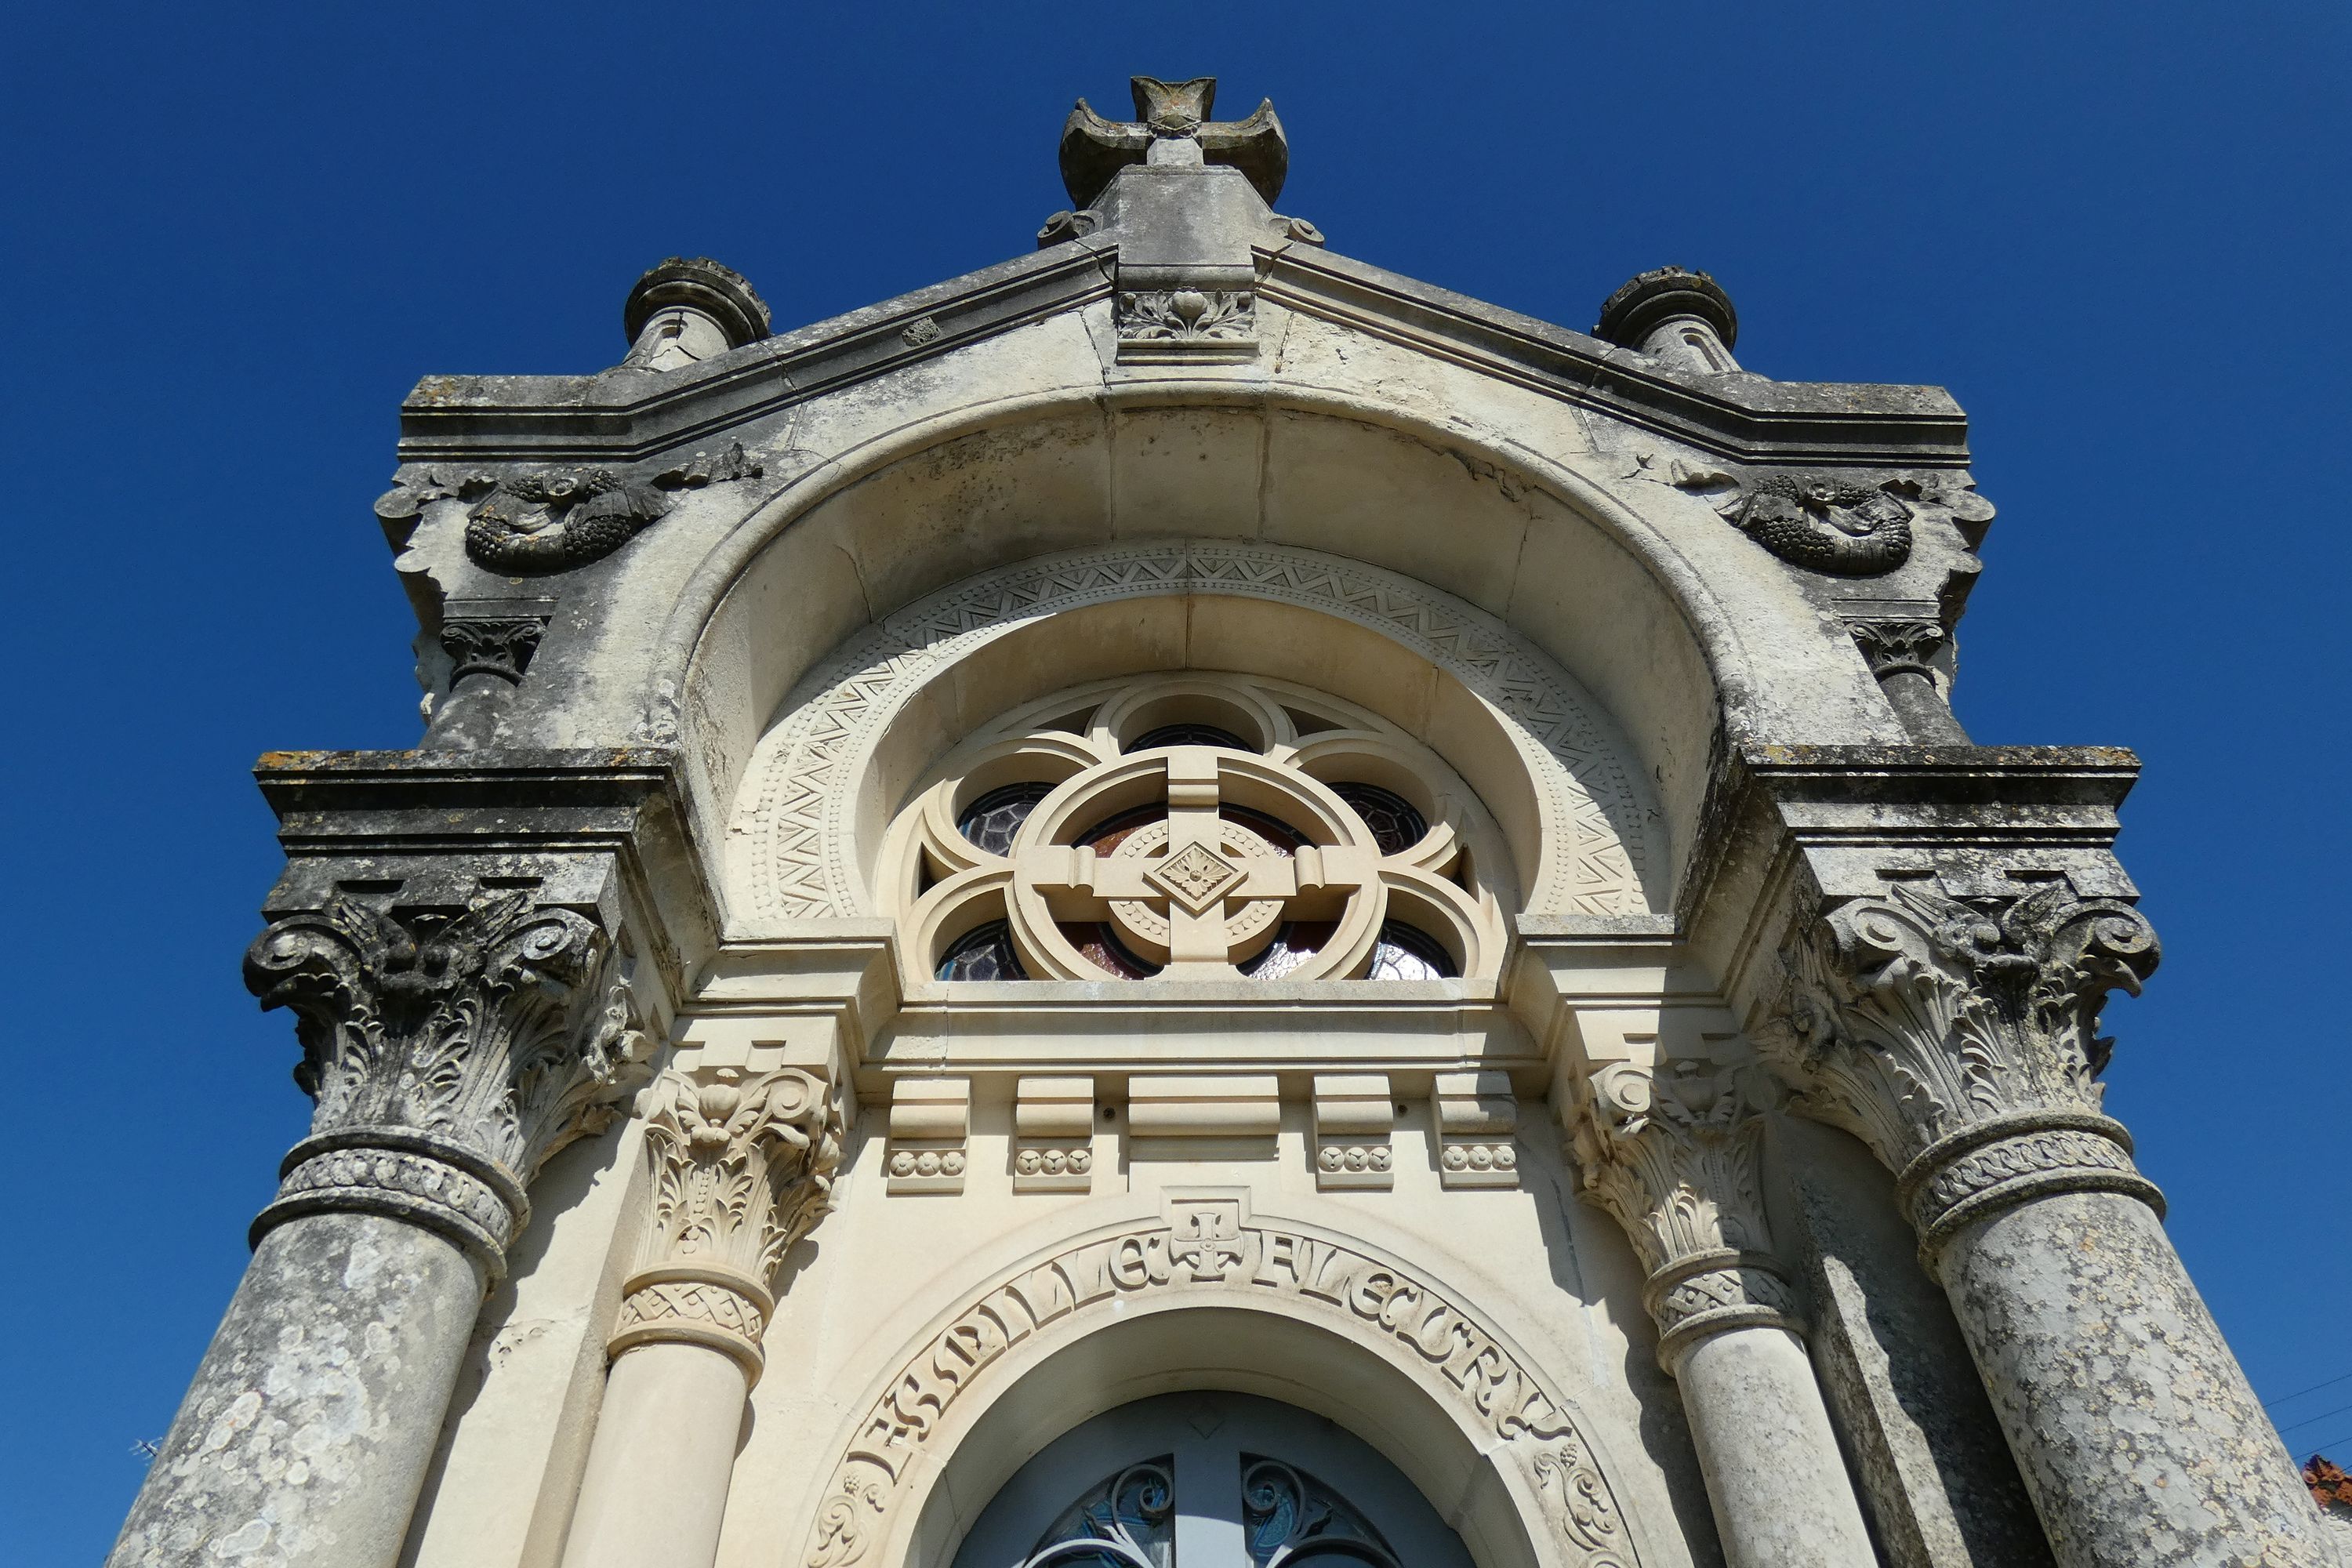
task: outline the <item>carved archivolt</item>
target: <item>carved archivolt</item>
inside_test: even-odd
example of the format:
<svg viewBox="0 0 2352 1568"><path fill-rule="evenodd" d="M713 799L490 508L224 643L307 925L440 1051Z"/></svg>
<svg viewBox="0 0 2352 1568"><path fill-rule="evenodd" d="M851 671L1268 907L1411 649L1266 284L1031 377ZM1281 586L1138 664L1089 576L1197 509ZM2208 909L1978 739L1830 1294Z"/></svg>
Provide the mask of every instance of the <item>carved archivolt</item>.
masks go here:
<svg viewBox="0 0 2352 1568"><path fill-rule="evenodd" d="M922 601L871 627L804 680L751 763L734 826L750 853L740 888L748 917L771 920L874 913L854 831L867 761L894 718L926 683L988 642L1051 616L1111 601L1157 595L1231 595L1288 604L1365 626L1425 658L1499 714L1537 789L1545 867L1525 906L1530 912L1604 916L1649 910L1643 879L1655 876L1661 855L1649 839L1654 813L1588 698L1569 676L1490 616L1391 573L1307 551L1260 544L1173 540L1049 556L968 581Z"/></svg>
<svg viewBox="0 0 2352 1568"><path fill-rule="evenodd" d="M1389 1260L1307 1227L1253 1220L1236 1199L1179 1200L1165 1219L1082 1240L997 1282L916 1349L861 1420L836 1465L803 1559L807 1568L849 1568L872 1560L913 1492L919 1458L945 1458L932 1446L956 1407L992 1381L1007 1352L1035 1337L1128 1312L1142 1302L1197 1292L1206 1306L1238 1294L1256 1297L1266 1308L1321 1322L1356 1340L1370 1339L1421 1373L1420 1380L1500 1443L1496 1462L1517 1469L1540 1504L1560 1563L1580 1568L1633 1568L1639 1560L1593 1450L1562 1402L1452 1292Z"/></svg>

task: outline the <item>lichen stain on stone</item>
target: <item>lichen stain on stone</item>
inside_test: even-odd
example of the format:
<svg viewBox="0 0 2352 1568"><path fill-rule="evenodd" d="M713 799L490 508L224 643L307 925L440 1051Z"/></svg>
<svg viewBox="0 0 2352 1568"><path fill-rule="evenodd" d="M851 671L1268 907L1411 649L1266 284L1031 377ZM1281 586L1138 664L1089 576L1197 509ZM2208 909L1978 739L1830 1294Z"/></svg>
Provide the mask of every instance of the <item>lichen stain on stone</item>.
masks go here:
<svg viewBox="0 0 2352 1568"><path fill-rule="evenodd" d="M210 1549L210 1554L217 1558L231 1559L247 1556L268 1545L272 1531L270 1524L263 1519L254 1519L226 1536L215 1541Z"/></svg>

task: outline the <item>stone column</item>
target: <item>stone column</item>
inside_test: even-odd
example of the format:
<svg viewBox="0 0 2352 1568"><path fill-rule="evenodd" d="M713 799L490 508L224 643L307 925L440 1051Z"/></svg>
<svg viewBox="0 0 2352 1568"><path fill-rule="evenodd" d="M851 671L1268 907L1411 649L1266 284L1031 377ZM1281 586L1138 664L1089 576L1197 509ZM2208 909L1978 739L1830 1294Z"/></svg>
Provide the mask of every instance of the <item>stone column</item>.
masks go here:
<svg viewBox="0 0 2352 1568"><path fill-rule="evenodd" d="M1573 1114L1573 1142L1586 1196L1619 1219L1649 1271L1646 1301L1660 1331L1660 1363L1677 1379L1727 1564L1738 1568L1870 1568L1876 1560L1804 1344L1790 1281L1772 1252L1758 1181L1760 1123L1716 1068L1681 1060L1662 1074L1622 1062L1594 1071Z"/></svg>
<svg viewBox="0 0 2352 1568"><path fill-rule="evenodd" d="M524 1190L545 1159L568 1141L607 1126L645 1052L607 935L587 919L514 893L478 904L437 925L393 918L346 900L275 922L247 952L245 979L267 1006L292 1009L305 1056L296 1079L318 1101L310 1134L287 1155L279 1194L254 1223L255 1254L109 1560L113 1568L156 1568L228 1559L253 1568L389 1568L396 1562L478 1310L529 1212Z"/></svg>
<svg viewBox="0 0 2352 1568"><path fill-rule="evenodd" d="M1922 1263L1944 1284L2059 1563L2069 1568L2327 1564L2336 1562L2288 1456L2160 1227L2161 1196L2136 1169L2125 1128L2101 1113L2096 1072L2111 1044L2095 1037L2098 1013L2110 990L2136 991L2158 957L2154 932L2127 903L2081 897L2063 878L2014 885L2008 896L1958 900L1928 880L1900 880L1796 924L1782 952L1786 989L1759 1045L1800 1094L1796 1108L1856 1134L1897 1173L1897 1191L1920 1237Z"/></svg>
<svg viewBox="0 0 2352 1568"><path fill-rule="evenodd" d="M708 1568L714 1562L747 1394L762 1370L761 1336L773 1306L772 1279L785 1255L824 1213L841 1154L845 1121L824 1080L807 1072L764 1064L760 1047L738 1051L732 1061L716 1046L703 1048L692 1068L666 1074L647 1128L653 1205L642 1266L631 1276L610 1349L613 1363L563 1559L565 1568Z"/></svg>

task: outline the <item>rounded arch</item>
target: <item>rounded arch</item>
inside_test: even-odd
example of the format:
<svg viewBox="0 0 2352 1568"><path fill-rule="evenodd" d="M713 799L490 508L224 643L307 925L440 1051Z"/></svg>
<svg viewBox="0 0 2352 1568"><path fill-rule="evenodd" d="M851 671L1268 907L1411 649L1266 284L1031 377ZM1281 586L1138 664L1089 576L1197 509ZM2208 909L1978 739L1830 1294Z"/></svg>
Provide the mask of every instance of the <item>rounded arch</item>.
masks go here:
<svg viewBox="0 0 2352 1568"><path fill-rule="evenodd" d="M1505 1485L1491 1456L1478 1449L1425 1392L1348 1338L1316 1324L1233 1306L1184 1306L1118 1319L1056 1352L1009 1387L949 1454L895 1568L950 1568L967 1534L1005 1482L1054 1441L1096 1416L1153 1395L1209 1390L1254 1395L1324 1416L1381 1454L1462 1538L1477 1568L1531 1568L1550 1559L1537 1542L1545 1527Z"/></svg>
<svg viewBox="0 0 2352 1568"><path fill-rule="evenodd" d="M968 734L1015 707L1095 678L1188 668L1291 678L1379 713L1429 745L1465 779L1496 817L1512 847L1528 912L1608 917L1664 909L1664 820L1616 728L1575 679L1494 616L1402 576L1339 556L1282 546L1180 538L1045 555L953 584L868 627L813 668L747 765L729 834L728 900L738 930L802 918L873 913L867 878L885 825L924 773Z"/></svg>
<svg viewBox="0 0 2352 1568"><path fill-rule="evenodd" d="M1395 1464L1460 1533L1480 1568L1633 1568L1677 1554L1645 1552L1583 1417L1496 1325L1461 1294L1360 1238L1296 1219L1252 1216L1242 1195L1171 1195L1165 1213L1085 1231L980 1283L895 1358L842 1442L816 1509L803 1568L943 1568L999 1486L1051 1440L1094 1415L1151 1394L1207 1387L1278 1399L1335 1420Z"/></svg>
<svg viewBox="0 0 2352 1568"><path fill-rule="evenodd" d="M1434 585L1496 616L1584 682L1624 725L1633 757L1676 827L1697 820L1718 724L1765 738L1800 732L1790 715L1822 710L1842 739L1872 740L1866 673L1821 626L1792 584L1753 570L1752 548L1667 485L1640 486L1641 510L1613 493L1581 436L1546 421L1563 459L1462 418L1427 417L1377 385L1343 389L1196 382L1120 389L1072 385L971 401L886 428L879 410L846 410L836 452L795 475L704 559L672 601L651 662L644 732L656 742L682 742L703 766L694 784L697 814L718 827L756 739L814 661L858 630L957 578L1014 558L1131 537L1213 537L1318 548Z"/></svg>

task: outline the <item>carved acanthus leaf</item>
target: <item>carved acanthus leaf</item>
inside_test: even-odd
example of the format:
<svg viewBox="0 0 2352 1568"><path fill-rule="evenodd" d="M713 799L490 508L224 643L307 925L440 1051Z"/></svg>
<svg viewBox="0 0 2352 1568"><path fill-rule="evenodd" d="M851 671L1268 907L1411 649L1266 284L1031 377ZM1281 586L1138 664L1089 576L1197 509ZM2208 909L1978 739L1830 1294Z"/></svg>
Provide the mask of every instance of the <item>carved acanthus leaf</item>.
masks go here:
<svg viewBox="0 0 2352 1568"><path fill-rule="evenodd" d="M1764 1252L1770 1247L1759 1177L1760 1123L1726 1077L1704 1064L1683 1060L1658 1071L1625 1063L1610 1063L1594 1073L1573 1117L1573 1143L1586 1197L1618 1219L1651 1271L1695 1255L1726 1250Z"/></svg>
<svg viewBox="0 0 2352 1568"><path fill-rule="evenodd" d="M1914 673L1934 681L1937 676L1931 662L1949 640L1949 635L1938 620L1906 618L1849 622L1848 629L1875 679L1884 681L1897 674Z"/></svg>
<svg viewBox="0 0 2352 1568"><path fill-rule="evenodd" d="M748 1075L728 1068L701 1073L673 1071L665 1079L657 1107L649 1118L648 1142L655 1176L653 1234L646 1256L653 1264L709 1264L765 1287L791 1247L812 1229L827 1206L845 1134L842 1112L822 1079L793 1068Z"/></svg>
<svg viewBox="0 0 2352 1568"><path fill-rule="evenodd" d="M470 675L484 674L519 685L547 629L548 618L545 615L450 619L442 626L439 641L453 661L449 683L452 689Z"/></svg>
<svg viewBox="0 0 2352 1568"><path fill-rule="evenodd" d="M1125 291L1118 295L1114 314L1117 334L1123 340L1141 342L1192 342L1222 340L1244 341L1255 337L1256 327L1255 297L1252 291L1180 289Z"/></svg>
<svg viewBox="0 0 2352 1568"><path fill-rule="evenodd" d="M636 1027L611 942L591 921L567 910L536 907L528 893L515 892L486 900L438 926L407 922L346 900L277 921L256 941L246 956L246 981L267 1008L291 1008L305 1054L295 1078L316 1100L311 1137L358 1132L411 1132L468 1152L525 1185L551 1153L572 1140L610 1125L619 1096L639 1081L649 1047Z"/></svg>
<svg viewBox="0 0 2352 1568"><path fill-rule="evenodd" d="M2096 1116L2102 1095L2095 1079L2112 1044L2095 1037L2098 1015L2110 991L2136 994L2158 960L2157 937L2135 909L2112 900L2080 900L2064 881L2051 881L2015 900L1964 902L1925 886L1896 881L1883 897L1850 902L1826 919L1801 923L1782 952L1786 990L1759 1045L1777 1070L1801 1091L1800 1107L1859 1136L1898 1172L1927 1145L1969 1126L2015 1115Z"/></svg>
<svg viewBox="0 0 2352 1568"><path fill-rule="evenodd" d="M1837 577L1877 576L1895 571L1910 559L1913 509L1902 496L1919 494L1918 483L1902 478L1864 484L1817 470L1735 476L1716 470L1691 470L1675 464L1674 483L1707 500L1722 516L1780 560L1797 567Z"/></svg>

